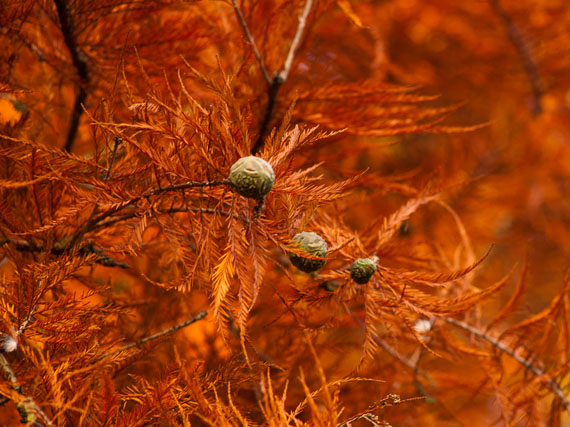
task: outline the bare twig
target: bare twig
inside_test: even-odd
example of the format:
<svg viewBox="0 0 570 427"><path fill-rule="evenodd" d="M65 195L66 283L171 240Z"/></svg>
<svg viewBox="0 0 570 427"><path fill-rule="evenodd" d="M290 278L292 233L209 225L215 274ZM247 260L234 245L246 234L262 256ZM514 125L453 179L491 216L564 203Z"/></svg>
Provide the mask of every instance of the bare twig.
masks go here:
<svg viewBox="0 0 570 427"><path fill-rule="evenodd" d="M110 257L102 250L94 246L92 242L89 242L79 249L79 255L97 254L98 258L94 261L97 263L105 266L125 268L126 269L131 267L127 264L116 260ZM4 244L11 244L16 250L24 252L43 252L47 249L42 245L21 239L2 239L0 242L0 246ZM55 255L61 255L66 253L71 249L72 245L57 245L57 244L52 247L50 252Z"/></svg>
<svg viewBox="0 0 570 427"><path fill-rule="evenodd" d="M259 133L255 143L251 149L251 154L255 155L263 146L264 140L266 136L270 121L272 117L276 102L279 90L284 82L282 81L276 76L273 80L271 85L268 91L268 99L263 118L261 122L260 127Z"/></svg>
<svg viewBox="0 0 570 427"><path fill-rule="evenodd" d="M287 79L291 69L295 55L300 45L310 11L314 0L307 0L300 16L297 29L292 41L282 69L271 78L260 54L256 44L236 0L232 0L233 7L239 22L247 38L252 46L255 56L263 75L265 82L268 87L268 99L263 118L260 125L260 129L258 137L250 152L254 154L260 150L263 144L273 113L280 88L284 84Z"/></svg>
<svg viewBox="0 0 570 427"><path fill-rule="evenodd" d="M54 0L56 7L63 37L71 56L72 62L79 78L79 90L76 96L68 131L64 148L66 152L71 152L77 133L81 114L83 113L83 106L87 97L86 87L90 80L89 69L86 55L78 47L74 32L74 26L73 19L69 11L69 4L64 0Z"/></svg>
<svg viewBox="0 0 570 427"><path fill-rule="evenodd" d="M524 69L532 89L533 99L531 110L534 116L540 114L542 110L541 102L542 92L540 82L540 78L537 67L518 27L503 8L499 0L490 0L491 5L495 13L501 20L506 30L510 40L521 58Z"/></svg>
<svg viewBox="0 0 570 427"><path fill-rule="evenodd" d="M313 0L307 0L303 11L299 17L299 24L289 48L289 52L281 70L274 76L269 87L267 103L261 124L259 128L259 135L255 143L251 149L251 155L256 153L263 147L263 143L276 104L279 91L289 76L293 62L307 24L307 19L313 5Z"/></svg>
<svg viewBox="0 0 570 427"><path fill-rule="evenodd" d="M0 353L9 353L15 351L18 347L19 340L19 336L23 333L27 326L34 320L32 317L35 312L37 304L30 308L30 310L27 316L21 323L18 329L14 331L13 327L10 327L12 333L8 335L8 333L0 335ZM40 289L43 285L44 279L40 279Z"/></svg>
<svg viewBox="0 0 570 427"><path fill-rule="evenodd" d="M352 423L358 420L365 420L371 423L373 426L378 427L386 426L387 424L380 421L378 417L371 413L372 412L385 407L399 405L399 404L413 401L423 399L423 397L406 399L402 400L399 395L393 394L388 394L388 395L370 407L358 414L354 416L350 419L339 424L338 427L350 427Z"/></svg>
<svg viewBox="0 0 570 427"><path fill-rule="evenodd" d="M35 304L30 310L28 314L24 320L23 320L15 334L17 339L19 335L21 335L32 320L32 317L35 312L36 308ZM43 283L42 282L46 280L44 279L40 279L43 287Z"/></svg>
<svg viewBox="0 0 570 427"><path fill-rule="evenodd" d="M143 199L167 192L181 190L189 188L227 185L226 184L229 182L226 178L222 180L206 181L191 181L180 184L174 184L169 186L152 189L142 195L126 201L122 203L118 206L100 214L98 216L94 215L99 211L99 205L95 206L89 220L79 229L75 232L70 241L68 247L72 247L83 238L86 233L94 229L101 221L118 212L129 205L134 204Z"/></svg>
<svg viewBox="0 0 570 427"><path fill-rule="evenodd" d="M102 355L95 359L93 363L95 363L107 357L130 349L135 347L139 347L150 341L155 340L169 334L171 334L179 330L205 318L209 311L202 311L195 316L179 324L175 325L171 327L149 336L140 339L134 342L125 345L121 347L110 351Z"/></svg>
<svg viewBox="0 0 570 427"><path fill-rule="evenodd" d="M90 217L83 226L76 230L74 234L61 239L51 249L51 254L60 255L68 252L80 242L86 233L100 227L101 222L126 207L148 197L155 196L167 192L183 190L189 188L218 186L225 185L229 182L226 178L222 180L206 181L193 181L152 189L142 195L129 200L109 210L96 215L99 210L99 205L95 205ZM99 255L95 262L105 266L125 268L130 268L129 265L111 258L100 249L95 247L90 241L82 246L78 253L83 254L88 254L93 253ZM45 251L44 246L31 241L20 239L5 238L0 240L0 246L7 244L12 244L16 250L28 252L41 252ZM102 224L110 225L115 222L111 219ZM206 213L214 213L214 211L207 209L203 210L199 210ZM131 216L125 216L116 220L118 221L129 218ZM230 216L230 213L222 212L221 215ZM109 173L112 164L110 164L107 173ZM247 221L240 217L235 217L243 221Z"/></svg>
<svg viewBox="0 0 570 427"><path fill-rule="evenodd" d="M226 185L230 182L227 178L222 180L204 181L190 181L185 183L179 184L174 184L169 186L153 189L141 196L131 200L130 203L133 203L143 198L160 194L167 192L190 188L197 187L208 187Z"/></svg>
<svg viewBox="0 0 570 427"><path fill-rule="evenodd" d="M44 251L44 247L33 242L31 242L21 239L6 238L4 239L0 239L0 246L3 246L5 244L11 244L16 250L26 252L40 252ZM59 251L55 248L51 249L55 254L59 254Z"/></svg>
<svg viewBox="0 0 570 427"><path fill-rule="evenodd" d="M232 0L233 7L237 17L247 38L252 46L256 59L262 72L264 78L268 86L271 86L272 81L262 59L256 44L250 32L244 17L238 5L236 0Z"/></svg>
<svg viewBox="0 0 570 427"><path fill-rule="evenodd" d="M279 72L277 76L282 83L286 81L290 72L294 58L300 44L302 37L303 33L305 29L308 16L312 7L312 0L307 0L305 6L301 15L299 18L299 22L297 30L291 43L289 51L283 67Z"/></svg>
<svg viewBox="0 0 570 427"><path fill-rule="evenodd" d="M209 208L182 207L180 208L160 209L156 209L156 212L163 214L167 214L189 212L189 211L202 213L207 214L217 214L221 216L228 217L232 217L242 222L247 224L249 221L241 216L236 215L226 211ZM119 222L134 218L140 213L138 212L133 212L116 217L113 217L105 221L101 222L96 226L91 229L93 230L104 228Z"/></svg>
<svg viewBox="0 0 570 427"><path fill-rule="evenodd" d="M384 426L380 422L377 416L369 412L365 412L367 413L357 415L350 419L338 425L338 427L345 427L343 426L349 427L351 426L353 422L355 422L359 420L364 420L369 422L372 426L376 427L380 427Z"/></svg>
<svg viewBox="0 0 570 427"><path fill-rule="evenodd" d="M377 344L388 353L403 364L409 368L413 371L417 371L417 373L421 375L430 381L432 381L425 372L405 357L399 353L392 347L387 343L379 337L372 333L372 337ZM351 309L345 304L344 307L348 314L359 324L362 329L366 330L366 326L361 319L357 317Z"/></svg>
<svg viewBox="0 0 570 427"><path fill-rule="evenodd" d="M101 265L109 267L117 267L125 269L129 269L131 265L116 260L110 257L102 250L95 247L92 242L88 242L86 245L81 248L80 253L88 254L93 253L99 256L98 257L95 262Z"/></svg>
<svg viewBox="0 0 570 427"><path fill-rule="evenodd" d="M111 154L111 158L110 158L108 167L104 178L104 182L107 182L110 176L111 171L115 160L118 147L122 141L122 138L118 137L114 137L114 143L113 150Z"/></svg>
<svg viewBox="0 0 570 427"><path fill-rule="evenodd" d="M536 376L541 377L547 374L543 370L534 365L530 360L526 359L518 354L512 349L507 346L500 341L473 327L461 321L450 318L443 318L446 322L462 329L488 342L500 351L512 357L513 358L527 369L535 374ZM561 387L553 378L547 378L545 381L561 402L566 411L570 412L570 401Z"/></svg>
<svg viewBox="0 0 570 427"><path fill-rule="evenodd" d="M167 192L181 190L189 188L215 186L227 185L230 180L224 179L225 180L203 181L191 181L180 184L175 184L150 190L144 194L124 202L119 206L103 213L96 217L92 218L92 220L83 227L83 233L89 231L97 224L104 219L117 212L129 205L134 204L145 198L157 195Z"/></svg>
<svg viewBox="0 0 570 427"><path fill-rule="evenodd" d="M280 88L284 84L288 77L292 66L295 55L299 47L305 29L308 16L312 7L313 0L307 0L303 10L299 18L299 23L297 29L290 46L287 57L281 70L276 73L269 86L268 96L268 100L263 118L261 123L258 137L251 151L253 155L262 148L269 124L271 120Z"/></svg>

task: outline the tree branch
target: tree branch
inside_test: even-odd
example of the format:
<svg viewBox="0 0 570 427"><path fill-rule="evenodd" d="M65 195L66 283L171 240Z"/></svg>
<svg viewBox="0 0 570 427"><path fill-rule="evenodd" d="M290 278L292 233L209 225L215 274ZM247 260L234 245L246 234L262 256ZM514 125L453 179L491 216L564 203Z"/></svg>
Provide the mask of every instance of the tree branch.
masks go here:
<svg viewBox="0 0 570 427"><path fill-rule="evenodd" d="M283 67L277 75L278 79L283 83L286 81L290 72L294 58L300 44L302 37L303 33L305 29L308 16L312 7L312 0L307 0L305 6L301 15L299 18L299 22L297 30L291 43L289 51Z"/></svg>
<svg viewBox="0 0 570 427"><path fill-rule="evenodd" d="M105 174L104 181L106 183L110 177L111 172L116 156L117 150L123 139L119 137L115 137L114 139L114 143L113 150L111 154L111 158L110 158L108 167Z"/></svg>
<svg viewBox="0 0 570 427"><path fill-rule="evenodd" d="M428 381L433 382L433 381L427 374L427 373L420 368L398 352L386 342L376 335L372 333L372 337L377 344L388 353L404 365L409 368L413 371L427 379ZM357 317L351 309L345 304L345 309L350 315L360 326L364 330L366 330L366 326L361 319Z"/></svg>
<svg viewBox="0 0 570 427"><path fill-rule="evenodd" d="M180 184L174 184L169 186L153 189L140 196L134 198L124 202L114 208L95 216L100 205L96 205L88 221L79 229L73 235L68 246L73 247L76 243L80 241L85 234L95 228L99 222L118 212L129 205L134 204L143 199L152 196L158 195L166 192L198 187L218 186L225 185L230 181L227 178L222 180L206 181L191 181Z"/></svg>
<svg viewBox="0 0 570 427"><path fill-rule="evenodd" d="M222 180L204 181L190 181L185 183L179 184L174 184L169 186L153 189L143 195L132 200L131 203L133 203L143 198L156 195L161 194L165 192L173 191L190 188L201 187L208 187L226 185L230 182L227 178Z"/></svg>
<svg viewBox="0 0 570 427"><path fill-rule="evenodd" d="M82 254L88 254L93 253L99 255L95 262L103 266L112 267L117 267L125 269L131 268L130 265L116 260L108 256L103 250L96 248L92 242L88 242L85 246L83 246L79 252Z"/></svg>
<svg viewBox="0 0 570 427"><path fill-rule="evenodd" d="M181 213L190 211L194 212L198 212L206 214L217 214L221 216L228 217L232 217L246 224L250 222L247 219L232 213L226 211L209 208L180 207L182 208L156 209L157 212L162 214ZM125 220L131 219L137 216L140 212L133 212L116 217L113 217L103 222L98 223L97 225L92 228L92 230L101 229L122 221L127 221Z"/></svg>
<svg viewBox="0 0 570 427"><path fill-rule="evenodd" d="M95 262L105 266L125 268L126 269L131 268L128 264L118 261L105 254L103 250L96 248L92 242L89 242L79 249L79 254L83 255L94 254L99 255ZM43 245L21 239L2 239L0 242L0 246L7 244L13 245L16 250L24 252L43 252L47 249ZM61 255L68 252L72 247L69 245L57 245L57 244L52 247L50 252L55 255Z"/></svg>
<svg viewBox="0 0 570 427"><path fill-rule="evenodd" d="M236 0L232 0L233 7L237 17L247 38L252 46L254 53L265 80L268 86L271 86L272 81L266 68L264 64L253 37L250 32L244 17L238 5Z"/></svg>
<svg viewBox="0 0 570 427"><path fill-rule="evenodd" d="M260 125L259 135L255 143L251 149L251 154L254 155L263 147L264 142L273 113L279 91L283 83L277 75L272 81L272 83L268 91L268 99L263 118Z"/></svg>
<svg viewBox="0 0 570 427"><path fill-rule="evenodd" d="M533 101L531 107L532 115L537 115L541 113L542 109L541 103L542 91L540 85L540 79L537 67L518 27L502 7L499 0L490 0L491 6L495 13L501 20L506 30L510 40L520 57L526 74L530 84L533 96Z"/></svg>
<svg viewBox="0 0 570 427"><path fill-rule="evenodd" d="M96 205L88 221L72 235L61 239L51 248L51 254L60 255L69 252L83 237L88 232L100 227L101 220L102 221L126 207L148 197L158 195L166 192L175 191L191 188L202 187L227 185L229 181L226 179L221 180L207 181L193 181L152 189L142 195L129 200L114 208L95 216L98 210L99 205ZM128 264L116 260L110 257L102 250L94 246L93 242L88 242L79 249L79 254L89 254L93 253L99 256L94 262L102 265L111 267L130 268ZM21 239L4 238L0 240L0 246L7 244L12 244L16 250L27 252L41 252L45 251L45 246L34 242ZM130 217L129 214L115 220L109 220L104 223L107 226ZM202 208L189 209L206 213L214 213L214 210ZM221 211L220 215L231 216L229 212ZM247 222L248 221L236 215L236 219ZM110 173L111 163L106 173Z"/></svg>
<svg viewBox="0 0 570 427"><path fill-rule="evenodd" d="M118 207L105 212L94 218L82 228L84 228L83 234L91 229L90 228L98 223L102 220L119 211L126 206L136 203L141 200L148 197L158 195L166 192L198 187L219 186L228 184L230 180L224 179L225 180L205 181L204 182L198 181L191 181L180 184L174 184L169 186L153 189L142 195L126 201Z"/></svg>
<svg viewBox="0 0 570 427"><path fill-rule="evenodd" d="M139 347L150 341L155 340L164 336L175 332L190 325L199 321L203 319L207 316L208 312L207 310L199 313L195 316L179 324L175 325L171 327L149 336L140 339L134 342L125 345L121 347L110 351L98 357L93 363L95 363L107 357L130 349L135 347Z"/></svg>
<svg viewBox="0 0 570 427"><path fill-rule="evenodd" d="M539 377L543 377L546 373L541 369L535 366L531 361L520 356L513 350L501 342L491 337L485 333L461 321L450 318L443 318L446 322L464 330L490 343L500 351L510 356L522 365L528 370L532 372ZM560 400L566 411L570 412L570 401L561 387L553 378L547 378L546 382L550 388Z"/></svg>
<svg viewBox="0 0 570 427"><path fill-rule="evenodd" d="M381 427L385 425L385 424L381 422L377 416L372 413L372 412L387 406L394 406L403 403L416 400L419 398L414 398L402 400L399 395L393 394L388 394L388 395L370 407L346 421L339 424L338 427L350 427L353 422L360 420L365 420L371 423L375 427Z"/></svg>
<svg viewBox="0 0 570 427"><path fill-rule="evenodd" d="M87 96L86 87L90 80L89 69L86 55L81 50L78 46L74 33L74 29L73 18L70 14L68 5L65 0L54 0L64 41L70 53L73 64L79 78L79 90L76 96L67 134L64 150L71 153L78 129L80 119Z"/></svg>
<svg viewBox="0 0 570 427"><path fill-rule="evenodd" d="M286 59L282 68L274 77L270 83L268 93L268 100L262 121L260 127L259 135L254 145L251 150L251 154L255 154L262 148L273 113L277 99L278 94L281 87L287 79L291 69L294 58L299 46L306 26L306 22L312 6L312 0L307 0L304 8L299 18L299 23L297 29L290 46Z"/></svg>

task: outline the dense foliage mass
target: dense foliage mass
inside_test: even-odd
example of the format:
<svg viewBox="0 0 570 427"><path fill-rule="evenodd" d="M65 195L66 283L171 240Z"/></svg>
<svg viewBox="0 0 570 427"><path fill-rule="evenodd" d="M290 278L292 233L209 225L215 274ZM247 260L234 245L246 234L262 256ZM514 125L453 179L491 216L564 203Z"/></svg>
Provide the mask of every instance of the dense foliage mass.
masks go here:
<svg viewBox="0 0 570 427"><path fill-rule="evenodd" d="M563 0L420 1L276 0L249 1L121 0L0 0L0 424L92 426L194 425L229 426L374 426L461 425L557 426L569 422L570 268L570 6Z"/></svg>

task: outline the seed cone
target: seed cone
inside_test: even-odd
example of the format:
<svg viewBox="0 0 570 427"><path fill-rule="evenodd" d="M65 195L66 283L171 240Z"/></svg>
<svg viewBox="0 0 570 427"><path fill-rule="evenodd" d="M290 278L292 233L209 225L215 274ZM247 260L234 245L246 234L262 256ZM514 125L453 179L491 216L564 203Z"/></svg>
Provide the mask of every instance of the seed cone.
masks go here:
<svg viewBox="0 0 570 427"><path fill-rule="evenodd" d="M350 274L352 279L358 284L366 284L370 279L374 273L377 269L378 257L374 256L370 258L360 258L355 261L350 268Z"/></svg>
<svg viewBox="0 0 570 427"><path fill-rule="evenodd" d="M288 254L292 264L303 272L310 273L318 270L326 264L326 259L315 259L310 257L326 258L328 255L328 250L327 245L323 238L316 233L312 232L303 232L296 234L293 238L293 240L297 245L299 249L307 253L308 257L306 257L301 254L292 252Z"/></svg>
<svg viewBox="0 0 570 427"><path fill-rule="evenodd" d="M255 156L242 157L232 165L230 170L229 179L232 188L239 194L245 197L258 200L263 198L273 187L275 180L274 172L271 166L267 161Z"/></svg>

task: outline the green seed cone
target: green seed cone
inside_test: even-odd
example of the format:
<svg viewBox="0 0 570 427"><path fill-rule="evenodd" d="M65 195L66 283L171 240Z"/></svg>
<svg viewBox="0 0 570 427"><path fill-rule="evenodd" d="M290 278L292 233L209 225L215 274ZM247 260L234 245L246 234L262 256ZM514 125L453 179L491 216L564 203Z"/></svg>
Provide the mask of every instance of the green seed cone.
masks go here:
<svg viewBox="0 0 570 427"><path fill-rule="evenodd" d="M245 197L258 200L263 198L273 187L275 180L274 172L271 166L267 161L255 156L249 156L240 159L233 164L230 169L229 180L232 187L237 193Z"/></svg>
<svg viewBox="0 0 570 427"><path fill-rule="evenodd" d="M293 240L301 250L307 253L309 257L305 257L301 254L295 253L289 253L288 255L292 264L303 272L310 273L318 270L326 264L326 259L315 259L310 257L326 258L328 255L328 250L326 242L317 234L313 232L303 232L296 234L293 238Z"/></svg>
<svg viewBox="0 0 570 427"><path fill-rule="evenodd" d="M370 279L374 273L377 269L378 257L375 256L370 258L360 258L355 261L350 268L350 274L352 279L358 284L366 284Z"/></svg>

